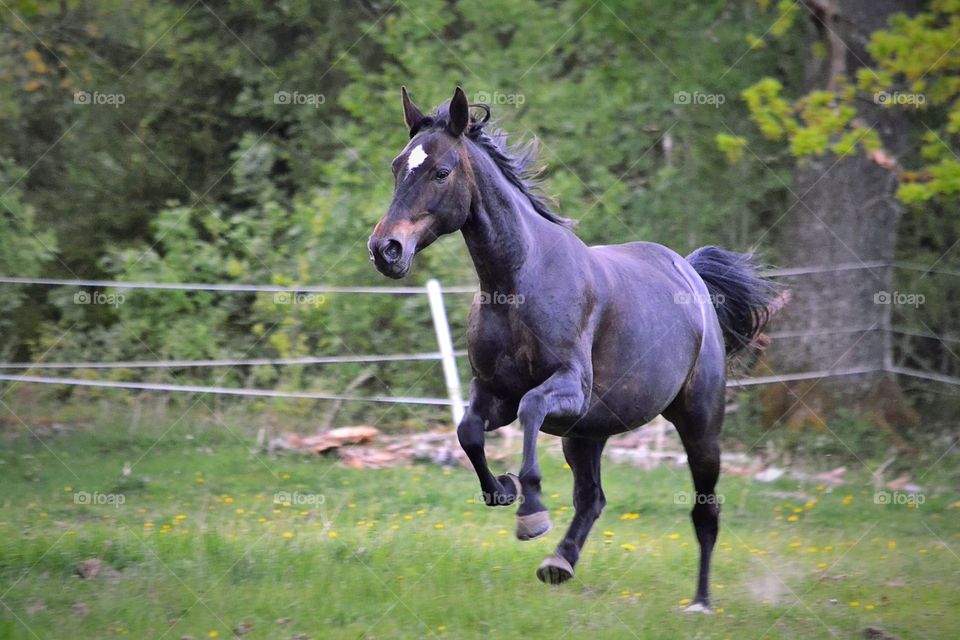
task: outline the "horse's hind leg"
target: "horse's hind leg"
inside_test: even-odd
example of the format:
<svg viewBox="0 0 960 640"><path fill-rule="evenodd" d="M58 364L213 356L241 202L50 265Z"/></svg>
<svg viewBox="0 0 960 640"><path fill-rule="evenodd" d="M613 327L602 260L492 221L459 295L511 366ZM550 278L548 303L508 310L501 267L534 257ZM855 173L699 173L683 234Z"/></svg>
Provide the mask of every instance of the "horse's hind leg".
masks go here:
<svg viewBox="0 0 960 640"><path fill-rule="evenodd" d="M601 513L606 501L602 490L600 472L602 451L606 441L564 437L562 442L565 459L570 466L574 477L573 500L576 511L566 534L553 555L546 558L537 570L537 577L544 583L559 584L573 577L573 567L577 561L583 546L593 525Z"/></svg>
<svg viewBox="0 0 960 640"><path fill-rule="evenodd" d="M709 612L709 582L711 555L718 535L720 506L715 491L720 469L720 448L719 439L724 413L725 388L723 371L724 361L709 367L701 354L701 361L695 374L664 414L676 427L686 451L695 489L691 516L700 548L699 575L695 600L686 610L694 612Z"/></svg>

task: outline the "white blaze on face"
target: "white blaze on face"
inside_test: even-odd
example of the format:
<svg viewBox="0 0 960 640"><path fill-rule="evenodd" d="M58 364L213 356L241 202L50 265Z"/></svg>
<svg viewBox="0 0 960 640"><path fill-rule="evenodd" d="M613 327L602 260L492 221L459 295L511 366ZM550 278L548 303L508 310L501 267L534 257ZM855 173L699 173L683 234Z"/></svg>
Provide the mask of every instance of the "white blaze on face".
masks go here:
<svg viewBox="0 0 960 640"><path fill-rule="evenodd" d="M418 145L413 149L412 149L408 156L408 161L407 174L408 176L417 168L422 165L428 156L424 151L422 145Z"/></svg>

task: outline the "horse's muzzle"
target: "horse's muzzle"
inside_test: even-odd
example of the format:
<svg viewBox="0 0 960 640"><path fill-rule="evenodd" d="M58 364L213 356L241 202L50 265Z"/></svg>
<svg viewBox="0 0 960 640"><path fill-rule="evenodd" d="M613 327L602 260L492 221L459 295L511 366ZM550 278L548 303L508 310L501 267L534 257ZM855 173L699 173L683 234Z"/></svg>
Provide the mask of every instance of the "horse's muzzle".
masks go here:
<svg viewBox="0 0 960 640"><path fill-rule="evenodd" d="M371 259L380 273L394 279L402 278L409 272L413 252L407 252L402 242L394 238L378 238L372 235L368 242L368 252Z"/></svg>

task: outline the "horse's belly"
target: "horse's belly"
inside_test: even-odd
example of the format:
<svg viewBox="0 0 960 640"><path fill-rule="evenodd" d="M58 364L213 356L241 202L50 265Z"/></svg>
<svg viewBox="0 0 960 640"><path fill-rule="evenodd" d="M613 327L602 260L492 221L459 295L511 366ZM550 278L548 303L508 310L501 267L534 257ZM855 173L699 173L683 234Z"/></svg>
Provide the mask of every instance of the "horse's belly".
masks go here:
<svg viewBox="0 0 960 640"><path fill-rule="evenodd" d="M679 393L689 371L689 366L657 367L643 366L640 362L634 372L620 373L616 376L601 375L595 379L590 401L585 412L578 417L547 418L541 430L551 435L593 438L604 438L642 426L664 411Z"/></svg>
<svg viewBox="0 0 960 640"><path fill-rule="evenodd" d="M646 411L638 410L627 413L623 412L614 412L604 405L598 403L591 406L585 414L577 418L547 418L540 430L551 435L563 437L578 437L596 439L602 439L640 427L659 415L660 411Z"/></svg>

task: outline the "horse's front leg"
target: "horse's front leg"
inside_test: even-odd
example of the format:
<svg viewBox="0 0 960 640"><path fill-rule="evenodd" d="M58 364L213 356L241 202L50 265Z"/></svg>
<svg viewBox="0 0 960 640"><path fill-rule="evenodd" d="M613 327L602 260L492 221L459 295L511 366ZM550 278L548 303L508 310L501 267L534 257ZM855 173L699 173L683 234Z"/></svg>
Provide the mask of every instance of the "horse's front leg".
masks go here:
<svg viewBox="0 0 960 640"><path fill-rule="evenodd" d="M498 428L516 420L516 406L489 393L481 383L474 379L472 386L470 403L457 429L458 440L476 472L480 483L483 499L487 506L506 506L515 502L519 495L519 484L515 477L502 476L494 477L487 464L484 447L486 431Z"/></svg>
<svg viewBox="0 0 960 640"><path fill-rule="evenodd" d="M542 384L524 395L519 404L518 415L523 431L523 457L519 476L523 499L518 509L516 534L519 540L530 540L546 534L551 528L549 513L541 500L541 474L536 451L537 437L546 417L576 417L583 413L585 401L585 390L590 388L590 383L585 381L582 371L577 368L565 368L556 372Z"/></svg>

